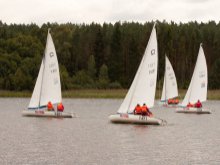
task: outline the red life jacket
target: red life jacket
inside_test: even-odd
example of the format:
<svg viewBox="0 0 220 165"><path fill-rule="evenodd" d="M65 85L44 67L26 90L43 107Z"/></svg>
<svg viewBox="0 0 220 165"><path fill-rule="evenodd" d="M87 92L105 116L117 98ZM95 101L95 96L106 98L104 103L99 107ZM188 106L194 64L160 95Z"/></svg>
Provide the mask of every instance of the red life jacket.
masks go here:
<svg viewBox="0 0 220 165"><path fill-rule="evenodd" d="M53 110L53 106L51 102L48 102L47 107L48 110Z"/></svg>
<svg viewBox="0 0 220 165"><path fill-rule="evenodd" d="M62 103L59 103L57 106L57 110L63 112L64 108L64 107Z"/></svg>
<svg viewBox="0 0 220 165"><path fill-rule="evenodd" d="M142 109L142 112L147 113L148 111L148 109L146 105L143 105L141 109Z"/></svg>
<svg viewBox="0 0 220 165"><path fill-rule="evenodd" d="M136 106L135 109L135 114L141 114L142 112L142 110L141 106Z"/></svg>
<svg viewBox="0 0 220 165"><path fill-rule="evenodd" d="M175 104L178 104L179 102L178 98L177 100L176 98L174 101Z"/></svg>
<svg viewBox="0 0 220 165"><path fill-rule="evenodd" d="M197 102L196 104L196 108L201 108L202 106L201 102Z"/></svg>
<svg viewBox="0 0 220 165"><path fill-rule="evenodd" d="M187 107L193 107L194 105L190 103L189 104L188 102Z"/></svg>
<svg viewBox="0 0 220 165"><path fill-rule="evenodd" d="M171 104L172 103L170 98L169 100L168 98L168 104Z"/></svg>

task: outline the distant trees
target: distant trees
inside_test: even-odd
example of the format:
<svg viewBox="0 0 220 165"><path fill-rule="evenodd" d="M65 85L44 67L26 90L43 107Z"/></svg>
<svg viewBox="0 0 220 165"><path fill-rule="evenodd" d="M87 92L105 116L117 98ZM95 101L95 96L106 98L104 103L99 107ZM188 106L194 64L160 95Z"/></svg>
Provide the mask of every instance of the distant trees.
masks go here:
<svg viewBox="0 0 220 165"><path fill-rule="evenodd" d="M0 21L0 89L15 90L33 90L40 66L45 47L47 31L50 27L56 49L60 68L60 74L62 86L64 90L75 88L128 88L132 81L139 65L147 44L153 26L153 22L147 22L143 24L134 22L128 23L128 22L105 23L102 25L94 23L88 24L76 24L68 23L64 24L50 23L44 24L40 27L34 24L27 25L21 24L12 24L8 25ZM220 89L220 83L220 23L216 24L213 20L207 23L188 22L188 23L160 22L158 21L156 26L157 32L159 56L159 63L158 82L162 82L164 71L165 55L166 53L171 62L175 71L178 83L178 87L183 88L188 87L193 71L198 53L200 43L202 42L207 61L209 80L209 88Z"/></svg>
<svg viewBox="0 0 220 165"><path fill-rule="evenodd" d="M108 71L108 67L104 64L103 64L100 69L99 77L98 84L99 82L98 86L101 88L108 88L109 86L109 80Z"/></svg>
<svg viewBox="0 0 220 165"><path fill-rule="evenodd" d="M94 81L96 77L96 64L95 59L93 55L92 54L89 58L88 63L88 74Z"/></svg>
<svg viewBox="0 0 220 165"><path fill-rule="evenodd" d="M210 85L208 85L212 88L217 89L219 88L220 80L220 71L219 73L220 69L220 58L218 58L215 62L213 67L213 71L211 72L210 79Z"/></svg>

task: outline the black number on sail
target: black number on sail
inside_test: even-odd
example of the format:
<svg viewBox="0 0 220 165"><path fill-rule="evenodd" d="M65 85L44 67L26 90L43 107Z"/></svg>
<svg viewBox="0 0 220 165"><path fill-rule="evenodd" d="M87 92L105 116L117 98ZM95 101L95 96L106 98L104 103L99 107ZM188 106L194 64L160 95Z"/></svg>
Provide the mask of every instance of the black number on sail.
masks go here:
<svg viewBox="0 0 220 165"><path fill-rule="evenodd" d="M151 55L155 55L155 49L152 49L151 51Z"/></svg>
<svg viewBox="0 0 220 165"><path fill-rule="evenodd" d="M55 53L51 52L49 53L50 57L53 57L55 55L53 54Z"/></svg>

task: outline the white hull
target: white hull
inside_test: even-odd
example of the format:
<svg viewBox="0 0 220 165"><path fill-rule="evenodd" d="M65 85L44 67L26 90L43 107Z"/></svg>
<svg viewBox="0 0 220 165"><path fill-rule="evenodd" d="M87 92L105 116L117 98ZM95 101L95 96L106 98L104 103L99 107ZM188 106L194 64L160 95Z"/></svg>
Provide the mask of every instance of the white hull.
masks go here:
<svg viewBox="0 0 220 165"><path fill-rule="evenodd" d="M176 111L178 113L186 113L201 114L211 114L211 111L207 109L202 108L198 108L190 107L189 108L187 107L183 108L177 108Z"/></svg>
<svg viewBox="0 0 220 165"><path fill-rule="evenodd" d="M179 104L169 104L162 102L160 102L159 105L163 105L161 106L171 108L175 108L179 107Z"/></svg>
<svg viewBox="0 0 220 165"><path fill-rule="evenodd" d="M163 104L164 107L173 108L175 108L179 107L179 104Z"/></svg>
<svg viewBox="0 0 220 165"><path fill-rule="evenodd" d="M116 123L125 123L138 124L155 125L161 125L163 122L163 120L152 117L139 115L127 114L117 114L113 115L110 115L109 118L111 122Z"/></svg>
<svg viewBox="0 0 220 165"><path fill-rule="evenodd" d="M48 117L63 118L71 118L76 117L75 114L71 113L61 112L57 112L57 113L54 111L50 111L34 110L23 110L22 113L23 116L36 117Z"/></svg>

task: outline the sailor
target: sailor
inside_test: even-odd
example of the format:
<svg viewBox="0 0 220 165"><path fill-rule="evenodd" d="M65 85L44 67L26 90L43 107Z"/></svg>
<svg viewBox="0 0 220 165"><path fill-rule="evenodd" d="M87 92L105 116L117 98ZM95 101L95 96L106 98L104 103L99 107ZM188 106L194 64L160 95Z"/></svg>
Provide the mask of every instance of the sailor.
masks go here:
<svg viewBox="0 0 220 165"><path fill-rule="evenodd" d="M141 115L142 113L142 109L140 105L138 103L134 110L134 114L137 115Z"/></svg>
<svg viewBox="0 0 220 165"><path fill-rule="evenodd" d="M50 100L47 105L47 110L49 111L53 111L54 109L53 105Z"/></svg>
<svg viewBox="0 0 220 165"><path fill-rule="evenodd" d="M147 116L152 117L154 115L152 113L146 105L145 102L142 107L142 114L143 116Z"/></svg>
<svg viewBox="0 0 220 165"><path fill-rule="evenodd" d="M171 104L172 102L172 100L170 99L168 99L168 104Z"/></svg>
<svg viewBox="0 0 220 165"><path fill-rule="evenodd" d="M187 105L187 107L193 107L193 104L190 103L190 101Z"/></svg>
<svg viewBox="0 0 220 165"><path fill-rule="evenodd" d="M64 111L64 107L62 103L58 103L57 107L57 111L62 112Z"/></svg>
<svg viewBox="0 0 220 165"><path fill-rule="evenodd" d="M142 116L144 116L148 115L149 110L145 103L144 103L142 107L141 108Z"/></svg>
<svg viewBox="0 0 220 165"><path fill-rule="evenodd" d="M202 103L200 101L199 99L195 105L196 108L201 108L202 107Z"/></svg>
<svg viewBox="0 0 220 165"><path fill-rule="evenodd" d="M178 104L179 102L178 98L175 99L175 104Z"/></svg>

